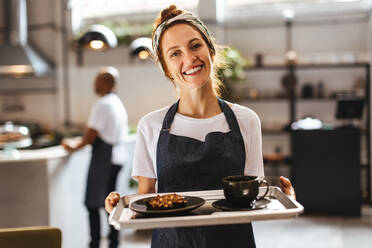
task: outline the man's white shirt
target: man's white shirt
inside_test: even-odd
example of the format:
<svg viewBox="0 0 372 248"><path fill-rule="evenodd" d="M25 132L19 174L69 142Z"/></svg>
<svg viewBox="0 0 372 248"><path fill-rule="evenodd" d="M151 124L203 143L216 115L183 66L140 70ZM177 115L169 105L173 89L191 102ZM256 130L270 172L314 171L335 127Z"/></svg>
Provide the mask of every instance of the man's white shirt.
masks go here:
<svg viewBox="0 0 372 248"><path fill-rule="evenodd" d="M128 117L126 109L117 95L113 93L108 93L110 94L105 95L96 101L91 110L87 126L97 131L99 136L102 140L108 144L113 145L112 154L112 163L118 165L123 165L126 161L128 159L128 155L125 148L125 139L128 133Z"/></svg>

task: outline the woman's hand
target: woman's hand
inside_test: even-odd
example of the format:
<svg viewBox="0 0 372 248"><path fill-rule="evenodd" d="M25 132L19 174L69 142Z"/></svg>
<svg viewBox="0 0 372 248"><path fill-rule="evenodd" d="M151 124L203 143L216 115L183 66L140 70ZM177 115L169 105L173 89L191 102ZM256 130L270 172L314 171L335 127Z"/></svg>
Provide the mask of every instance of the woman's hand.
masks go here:
<svg viewBox="0 0 372 248"><path fill-rule="evenodd" d="M112 213L111 212L115 206L116 206L120 199L120 194L116 192L112 192L106 197L105 202L105 209L108 213Z"/></svg>
<svg viewBox="0 0 372 248"><path fill-rule="evenodd" d="M294 188L293 188L291 183L290 180L282 176L280 178L280 187L283 192L294 199L296 199L296 197L295 193Z"/></svg>
<svg viewBox="0 0 372 248"><path fill-rule="evenodd" d="M155 192L155 187L156 179L153 178L139 177L138 178L139 183L138 194L153 193ZM120 199L120 194L116 192L112 192L106 197L105 202L105 210L109 213L111 213L114 207L116 206Z"/></svg>

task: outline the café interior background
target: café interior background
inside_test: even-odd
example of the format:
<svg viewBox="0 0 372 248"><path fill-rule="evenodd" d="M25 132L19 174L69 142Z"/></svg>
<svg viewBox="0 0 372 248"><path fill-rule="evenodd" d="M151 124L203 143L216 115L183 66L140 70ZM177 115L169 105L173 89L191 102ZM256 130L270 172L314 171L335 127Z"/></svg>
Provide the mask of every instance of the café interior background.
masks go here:
<svg viewBox="0 0 372 248"><path fill-rule="evenodd" d="M149 59L143 60L131 56L131 50L127 44L120 44L116 47L100 51L82 50L82 63L79 64L77 41L84 31L79 25L111 18L93 15L103 15L113 10L103 8L111 4L119 6L131 5L136 2L137 6L147 5L147 9L133 13L114 13L116 17L125 17L133 25L146 24L155 18L161 8L173 2L194 12L206 23L216 38L217 43L233 47L248 61L248 66L255 66L257 54L261 54L263 65L276 64L284 65L288 39L288 31L283 11L291 7L294 11L291 34L292 48L298 55L297 62L307 64L331 64L363 62L370 63L372 59L372 37L371 0L353 1L269 1L198 0L188 1L156 1L163 3L154 10L150 9L155 1L102 1L28 0L27 5L29 41L42 55L54 65L50 75L39 77L34 76L22 77L0 77L0 120L21 120L37 122L48 130L61 129L67 123L74 127L83 127L88 118L91 107L96 99L93 89L94 78L100 67L109 65L117 67L120 73L120 78L117 88L117 93L127 109L130 127L135 128L140 118L147 113L172 103L177 99L173 86L160 72ZM263 154L272 154L279 151L286 156L290 153L290 141L287 135L280 133L270 134L270 130L280 130L288 124L289 116L288 100L271 100L284 90L281 81L286 69L282 70L244 71L244 79L234 83L245 95L238 103L248 106L257 112L262 122L263 134ZM304 84L313 85L314 99L321 81L324 96L330 97L335 94L353 91L357 80L365 80L365 69L342 68L337 70L296 70L297 78L296 95L301 96ZM340 121L335 119L336 102L332 100L298 101L296 111L296 120L310 115L326 124L336 124ZM0 42L5 42L7 28L5 19L0 17ZM96 4L96 10L91 9L92 16L88 18L83 10L84 4L89 2ZM361 163L366 163L367 151L366 139L362 136ZM0 0L0 16L6 16L5 0ZM367 172L363 171L362 183L364 188L368 187ZM267 100L261 101L252 101L251 97L257 96ZM360 125L366 130L365 113Z"/></svg>

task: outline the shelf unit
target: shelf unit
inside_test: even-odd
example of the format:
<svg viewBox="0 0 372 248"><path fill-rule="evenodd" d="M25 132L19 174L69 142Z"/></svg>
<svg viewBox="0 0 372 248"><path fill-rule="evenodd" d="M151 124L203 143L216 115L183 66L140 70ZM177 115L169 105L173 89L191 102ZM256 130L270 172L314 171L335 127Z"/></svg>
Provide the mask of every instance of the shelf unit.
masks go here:
<svg viewBox="0 0 372 248"><path fill-rule="evenodd" d="M240 98L239 101L254 102L258 102L262 101L266 102L270 101L273 102L288 101L288 98L280 97L264 97L254 98L250 98L246 97L248 98ZM310 102L312 101L317 102L321 101L325 102L329 102L336 101L336 98L330 97L323 97L321 98L297 98L297 101L302 101L306 102L306 101Z"/></svg>
<svg viewBox="0 0 372 248"><path fill-rule="evenodd" d="M365 100L366 116L365 120L366 124L366 129L363 133L362 139L365 139L366 145L366 163L363 163L362 168L367 168L367 180L368 202L372 204L371 187L371 166L370 121L371 114L370 105L370 63L340 63L330 64L322 63L320 64L309 64L287 65L267 65L260 67L248 67L244 70L248 73L256 71L261 72L268 71L281 71L296 74L296 71L307 70L326 70L351 69L355 68L364 70L364 78L366 83L364 96ZM273 103L287 101L289 106L290 119L290 123L296 120L296 106L298 102L329 102L336 101L336 99L332 97L314 98L300 98L295 96L295 87L291 87L289 96L285 98L283 97L272 97L252 98L244 97L239 99L239 102L271 102ZM283 130L284 131L273 131L263 130L263 135L285 135L290 133Z"/></svg>
<svg viewBox="0 0 372 248"><path fill-rule="evenodd" d="M0 95L14 95L39 94L56 94L57 90L57 88L55 87L49 87L47 88L29 88L11 89L0 89Z"/></svg>
<svg viewBox="0 0 372 248"><path fill-rule="evenodd" d="M327 63L307 64L301 64L293 65L295 68L300 70L305 69L327 69L334 68L338 69L343 68L355 68L370 67L370 63L366 63L362 62L364 63L333 63L331 64ZM288 68L288 66L286 65L279 65L272 64L274 65L266 65L259 67L253 67L255 66L247 67L244 69L247 71L256 71L260 70L264 71L269 70L284 70Z"/></svg>

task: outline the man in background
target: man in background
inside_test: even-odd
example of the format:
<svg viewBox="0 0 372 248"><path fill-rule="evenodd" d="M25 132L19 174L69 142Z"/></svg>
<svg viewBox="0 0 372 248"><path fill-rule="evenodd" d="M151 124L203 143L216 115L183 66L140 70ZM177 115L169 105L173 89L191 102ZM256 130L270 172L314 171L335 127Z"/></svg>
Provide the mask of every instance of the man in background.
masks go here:
<svg viewBox="0 0 372 248"><path fill-rule="evenodd" d="M126 110L119 98L113 91L119 74L116 68L110 67L105 67L100 70L95 79L95 93L100 97L93 105L84 135L80 143L75 146L71 146L66 141L61 144L68 152L73 152L80 149L89 144L92 144L92 153L88 175L85 199L85 204L89 213L90 231L91 238L90 245L91 248L98 248L100 241L100 222L99 209L104 206L105 199L109 192L114 191L116 186L116 180L119 172L126 159L126 153L124 145L124 140L128 132L128 119ZM119 241L118 231L111 226L109 236L110 244L109 248L114 248L118 247Z"/></svg>

